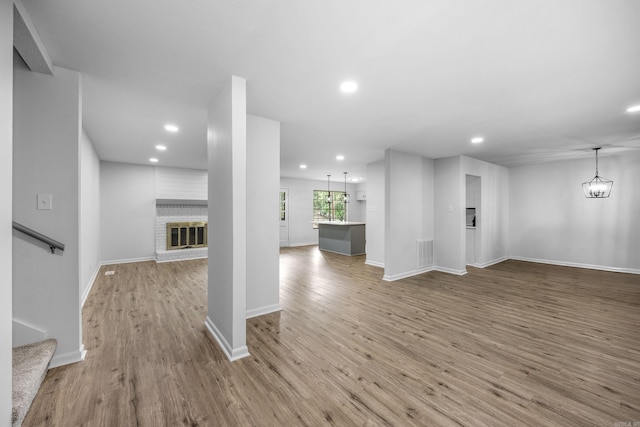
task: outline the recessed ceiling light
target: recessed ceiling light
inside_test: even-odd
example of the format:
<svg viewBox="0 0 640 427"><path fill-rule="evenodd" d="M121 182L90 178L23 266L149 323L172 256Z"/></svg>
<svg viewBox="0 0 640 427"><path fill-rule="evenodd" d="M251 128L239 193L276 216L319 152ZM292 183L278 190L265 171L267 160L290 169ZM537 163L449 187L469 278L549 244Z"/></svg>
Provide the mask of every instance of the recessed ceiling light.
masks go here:
<svg viewBox="0 0 640 427"><path fill-rule="evenodd" d="M631 107L626 110L628 112L636 112L640 111L640 105L636 105Z"/></svg>
<svg viewBox="0 0 640 427"><path fill-rule="evenodd" d="M484 138L482 137L475 137L471 139L471 142L475 144L480 143L484 141Z"/></svg>
<svg viewBox="0 0 640 427"><path fill-rule="evenodd" d="M336 158L338 160L344 160L345 156L344 158L344 155L337 155Z"/></svg>
<svg viewBox="0 0 640 427"><path fill-rule="evenodd" d="M155 148L160 151L164 151L168 148L166 146L162 145L156 145Z"/></svg>
<svg viewBox="0 0 640 427"><path fill-rule="evenodd" d="M171 124L167 124L164 126L165 130L166 130L170 132L176 132L180 129L175 125Z"/></svg>
<svg viewBox="0 0 640 427"><path fill-rule="evenodd" d="M352 93L356 91L358 86L356 82L350 81L346 81L348 82L343 82L340 86L340 90L343 92L348 93Z"/></svg>
<svg viewBox="0 0 640 427"><path fill-rule="evenodd" d="M307 167L307 165L305 164L300 164L300 169L306 169Z"/></svg>
<svg viewBox="0 0 640 427"><path fill-rule="evenodd" d="M157 163L158 161L158 159L156 158L150 158L149 161L153 163Z"/></svg>

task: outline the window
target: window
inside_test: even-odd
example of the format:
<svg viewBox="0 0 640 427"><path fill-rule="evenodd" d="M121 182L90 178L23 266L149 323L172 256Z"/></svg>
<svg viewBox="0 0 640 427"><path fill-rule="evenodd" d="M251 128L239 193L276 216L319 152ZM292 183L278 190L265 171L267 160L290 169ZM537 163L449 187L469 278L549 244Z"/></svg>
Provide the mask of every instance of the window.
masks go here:
<svg viewBox="0 0 640 427"><path fill-rule="evenodd" d="M280 191L280 220L281 222L286 221L287 217L287 192L285 191Z"/></svg>
<svg viewBox="0 0 640 427"><path fill-rule="evenodd" d="M318 228L318 222L327 221L346 221L346 212L344 200L345 193L341 191L332 191L314 190L313 195L313 228ZM327 199L328 194L331 198L331 203Z"/></svg>

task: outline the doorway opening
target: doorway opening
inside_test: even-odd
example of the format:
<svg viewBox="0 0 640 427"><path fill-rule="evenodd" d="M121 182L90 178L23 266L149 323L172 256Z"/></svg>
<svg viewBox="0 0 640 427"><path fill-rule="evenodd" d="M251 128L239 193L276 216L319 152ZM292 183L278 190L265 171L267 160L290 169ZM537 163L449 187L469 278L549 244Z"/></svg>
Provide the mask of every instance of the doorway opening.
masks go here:
<svg viewBox="0 0 640 427"><path fill-rule="evenodd" d="M482 225L481 217L482 213L481 208L481 177L472 175L466 175L466 213L465 217L466 253L466 264L473 266L477 265L480 255L479 250L480 246Z"/></svg>

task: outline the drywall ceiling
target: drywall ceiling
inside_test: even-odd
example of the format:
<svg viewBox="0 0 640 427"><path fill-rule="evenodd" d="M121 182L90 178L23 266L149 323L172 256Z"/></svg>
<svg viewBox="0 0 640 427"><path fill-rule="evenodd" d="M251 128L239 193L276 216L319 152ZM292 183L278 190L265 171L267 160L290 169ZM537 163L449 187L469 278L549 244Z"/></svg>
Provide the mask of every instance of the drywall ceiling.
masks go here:
<svg viewBox="0 0 640 427"><path fill-rule="evenodd" d="M24 5L55 65L77 70L83 74L83 124L102 160L145 164L154 155L161 165L206 169L206 108L231 74L247 79L248 113L281 121L281 176L326 179L326 173L343 180L343 170L351 176L365 176L366 163L382 159L387 148L436 158L462 154L506 166L592 156L591 147L605 145L600 155L640 148L640 114L625 113L627 107L640 103L640 3L636 0L552 0L532 1L494 0L418 0L414 1L326 0L309 3L297 0L244 0L136 1L24 0ZM349 95L340 92L339 84L347 79L358 82L358 91ZM180 132L169 135L162 126L169 122L179 125ZM473 146L469 140L480 134L486 141ZM160 142L169 148L160 154L153 147ZM335 160L337 153L346 156L342 162Z"/></svg>

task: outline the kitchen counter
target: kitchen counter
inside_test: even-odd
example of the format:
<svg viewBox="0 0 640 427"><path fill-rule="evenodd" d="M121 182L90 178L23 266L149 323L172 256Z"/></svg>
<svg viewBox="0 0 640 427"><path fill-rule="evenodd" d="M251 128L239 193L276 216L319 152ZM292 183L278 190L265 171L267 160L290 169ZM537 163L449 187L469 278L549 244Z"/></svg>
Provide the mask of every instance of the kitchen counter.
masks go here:
<svg viewBox="0 0 640 427"><path fill-rule="evenodd" d="M322 250L351 256L356 255L360 255L365 253L365 222L360 222L327 221L318 223L319 235L319 249Z"/></svg>

